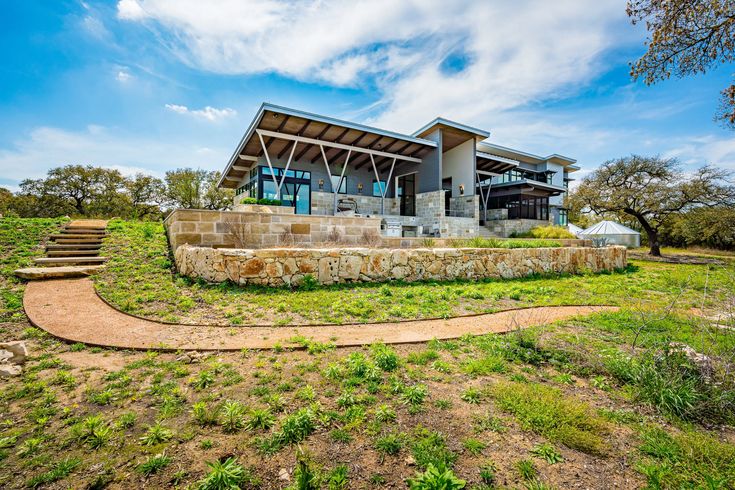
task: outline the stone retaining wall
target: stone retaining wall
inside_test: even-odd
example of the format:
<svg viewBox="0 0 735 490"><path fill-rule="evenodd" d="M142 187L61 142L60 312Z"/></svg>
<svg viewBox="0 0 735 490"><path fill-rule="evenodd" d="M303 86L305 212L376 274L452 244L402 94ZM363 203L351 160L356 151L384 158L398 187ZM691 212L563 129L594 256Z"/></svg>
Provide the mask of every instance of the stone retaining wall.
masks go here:
<svg viewBox="0 0 735 490"><path fill-rule="evenodd" d="M175 250L175 259L179 273L211 282L222 282L228 280L241 284L254 284L276 286L300 284L308 274L322 284L353 282L381 282L393 280L409 281L524 277L537 273L578 273L584 271L597 272L622 268L627 264L626 247L584 248L487 249L430 248L414 249L379 249L357 248L304 249L298 248L264 249L219 249L182 245Z"/></svg>
<svg viewBox="0 0 735 490"><path fill-rule="evenodd" d="M355 244L363 243L365 234L372 236L380 234L380 218L300 215L288 214L177 209L170 214L164 221L171 246L174 250L184 244L221 248L232 248L238 245L231 231L232 226L240 230L239 234L245 241L241 246L256 248L282 246L285 238L293 239L298 243L310 244L330 241L330 237L336 233L344 242Z"/></svg>

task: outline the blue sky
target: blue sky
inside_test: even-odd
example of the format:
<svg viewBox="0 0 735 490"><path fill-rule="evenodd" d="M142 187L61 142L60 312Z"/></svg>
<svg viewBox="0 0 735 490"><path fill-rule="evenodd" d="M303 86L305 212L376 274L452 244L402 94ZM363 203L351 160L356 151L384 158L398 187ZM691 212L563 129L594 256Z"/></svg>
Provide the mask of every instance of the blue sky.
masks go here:
<svg viewBox="0 0 735 490"><path fill-rule="evenodd" d="M409 133L438 115L491 131L490 142L540 154L558 153L575 157L586 172L610 158L636 153L676 156L689 167L710 163L735 169L735 134L713 122L719 91L732 82L733 66L722 66L705 76L670 80L651 87L630 81L627 64L643 53L646 32L626 19L624 1L438 1L355 0L351 2L258 0L221 0L214 7L198 0L84 0L21 0L5 2L0 27L0 185L15 189L21 179L42 177L49 168L73 162L117 168L127 174L143 171L160 176L167 170L187 166L221 170L261 102L265 101Z"/></svg>

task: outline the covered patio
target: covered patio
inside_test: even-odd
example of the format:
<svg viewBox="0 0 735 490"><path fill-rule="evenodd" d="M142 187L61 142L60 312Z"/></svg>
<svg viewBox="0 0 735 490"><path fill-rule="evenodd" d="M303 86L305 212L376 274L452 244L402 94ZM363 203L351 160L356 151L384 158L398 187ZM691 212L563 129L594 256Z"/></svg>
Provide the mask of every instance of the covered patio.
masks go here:
<svg viewBox="0 0 735 490"><path fill-rule="evenodd" d="M402 188L399 181L402 176L418 173L425 157L438 146L436 142L273 105L264 104L238 146L220 180L220 186L237 189L237 202L246 196L261 198L267 196L293 206L297 214L327 214L336 215L351 201L356 203L353 210L361 214L400 214L401 206L386 206L386 199L416 199L408 192L416 190ZM356 205L358 199L369 204L367 213ZM327 207L324 202L324 194L328 194L331 202Z"/></svg>

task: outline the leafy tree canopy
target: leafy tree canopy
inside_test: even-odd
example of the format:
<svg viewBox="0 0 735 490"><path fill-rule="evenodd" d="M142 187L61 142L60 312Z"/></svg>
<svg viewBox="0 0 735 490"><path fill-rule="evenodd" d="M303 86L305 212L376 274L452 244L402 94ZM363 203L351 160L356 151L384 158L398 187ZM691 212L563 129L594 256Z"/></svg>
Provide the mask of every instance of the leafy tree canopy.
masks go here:
<svg viewBox="0 0 735 490"><path fill-rule="evenodd" d="M576 209L586 209L601 215L612 215L625 219L626 215L635 218L647 235L652 255L660 255L659 232L671 217L697 207L732 206L735 202L735 188L728 183L729 173L711 166L705 166L691 173L684 173L675 159L634 155L607 161L583 180L570 196L570 201Z"/></svg>
<svg viewBox="0 0 735 490"><path fill-rule="evenodd" d="M628 0L627 13L634 24L644 22L650 34L647 52L631 66L631 75L634 80L641 78L649 85L669 78L672 74L681 77L704 73L719 64L732 63L735 59L735 0ZM727 126L735 129L735 83L721 91L721 105L717 117Z"/></svg>

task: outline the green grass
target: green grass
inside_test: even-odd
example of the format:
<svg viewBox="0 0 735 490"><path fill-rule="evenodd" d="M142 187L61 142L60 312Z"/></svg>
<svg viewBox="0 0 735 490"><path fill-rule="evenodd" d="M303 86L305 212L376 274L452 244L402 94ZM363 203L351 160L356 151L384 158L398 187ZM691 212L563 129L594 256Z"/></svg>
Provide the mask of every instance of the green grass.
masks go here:
<svg viewBox="0 0 735 490"><path fill-rule="evenodd" d="M639 450L643 456L636 467L647 477L650 488L676 489L681 488L732 488L735 483L735 445L726 443L709 434L695 430L684 431L673 435L657 427L644 427L641 432L642 445Z"/></svg>
<svg viewBox="0 0 735 490"><path fill-rule="evenodd" d="M174 274L162 223L116 221L110 222L110 234L102 253L111 258L103 272L95 277L96 287L103 297L124 311L162 320L194 323L211 322L236 325L286 322L307 323L356 323L450 316L461 314L490 312L513 307L574 304L641 304L645 306L664 306L679 297L682 307L702 306L703 291L707 291L706 305L716 305L728 289L732 290L735 266L715 267L634 261L626 270L609 274L534 276L523 279L437 282L335 285L293 290L283 288L243 287L228 283L208 284Z"/></svg>
<svg viewBox="0 0 735 490"><path fill-rule="evenodd" d="M491 387L490 392L500 408L516 416L522 427L544 436L553 441L559 442L570 448L575 449L591 454L604 454L607 450L608 445L605 438L609 431L607 422L594 412L589 405L575 398L563 395L558 389L535 383L502 382Z"/></svg>
<svg viewBox="0 0 735 490"><path fill-rule="evenodd" d="M13 270L33 265L33 258L44 254L42 243L49 234L57 230L66 220L60 218L56 219L38 218L34 219L0 218L0 322L21 321L24 317L22 307L23 282L13 275Z"/></svg>

